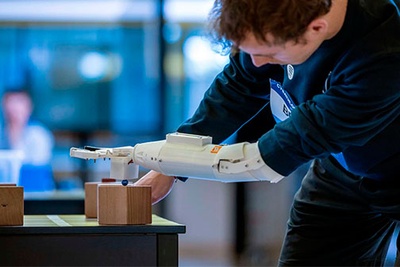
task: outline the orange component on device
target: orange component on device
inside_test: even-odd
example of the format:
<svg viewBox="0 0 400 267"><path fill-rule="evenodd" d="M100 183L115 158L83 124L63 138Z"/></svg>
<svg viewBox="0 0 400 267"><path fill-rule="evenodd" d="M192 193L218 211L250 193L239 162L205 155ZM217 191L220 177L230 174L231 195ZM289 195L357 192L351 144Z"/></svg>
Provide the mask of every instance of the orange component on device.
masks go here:
<svg viewBox="0 0 400 267"><path fill-rule="evenodd" d="M214 146L210 152L214 154L218 153L219 151L222 147L223 146L217 145L215 146Z"/></svg>

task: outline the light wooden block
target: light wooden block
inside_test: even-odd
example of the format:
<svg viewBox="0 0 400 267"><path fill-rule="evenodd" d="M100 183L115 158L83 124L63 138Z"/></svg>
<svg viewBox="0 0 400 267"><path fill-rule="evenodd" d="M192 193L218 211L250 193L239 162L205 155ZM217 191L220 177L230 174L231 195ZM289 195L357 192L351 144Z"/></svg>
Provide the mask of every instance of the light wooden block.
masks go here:
<svg viewBox="0 0 400 267"><path fill-rule="evenodd" d="M24 198L23 187L17 186L13 184L1 184L0 187L0 226L12 226L23 225L24 205Z"/></svg>
<svg viewBox="0 0 400 267"><path fill-rule="evenodd" d="M152 220L151 191L151 186L136 186L130 185L124 186L120 184L100 184L98 187L98 223L105 225L120 225L133 224L137 225L146 224L150 224Z"/></svg>
<svg viewBox="0 0 400 267"><path fill-rule="evenodd" d="M97 218L97 189L99 184L104 183L116 182L116 180L115 179L107 178L103 178L101 182L86 182L84 186L85 188L85 199L84 204L85 216L88 218Z"/></svg>
<svg viewBox="0 0 400 267"><path fill-rule="evenodd" d="M85 190L85 199L84 204L85 216L88 218L97 218L97 188L100 183L101 182L86 182L84 186Z"/></svg>

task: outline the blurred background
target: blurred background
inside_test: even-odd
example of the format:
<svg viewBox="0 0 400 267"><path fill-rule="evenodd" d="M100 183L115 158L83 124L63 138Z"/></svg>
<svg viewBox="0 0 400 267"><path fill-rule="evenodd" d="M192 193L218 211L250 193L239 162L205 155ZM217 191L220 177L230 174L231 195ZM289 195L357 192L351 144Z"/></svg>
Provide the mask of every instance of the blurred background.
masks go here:
<svg viewBox="0 0 400 267"><path fill-rule="evenodd" d="M50 214L83 213L84 182L100 180L108 176L109 161L93 163L69 157L69 148L87 145L110 147L135 144L141 142L164 139L166 133L173 132L180 123L191 115L214 77L228 61L227 57L214 52L204 35L205 21L214 1L208 0L0 0L0 95L21 90L29 92L33 105L28 124L36 135L30 137L23 131L24 141L12 140L14 130L9 125L4 106L1 117L0 182L15 182L25 187L25 214L45 213ZM292 177L274 185L267 183L246 183L228 184L190 179L184 183L176 183L173 192L153 209L154 213L187 226L187 233L180 236L180 266L261 266L276 265L292 198L299 185L300 177L306 168L300 168ZM48 162L37 163L44 147L51 147L51 154ZM38 125L50 133L45 141L39 141ZM25 155L33 159L29 163L19 152L22 145L30 142L31 147L25 149Z"/></svg>

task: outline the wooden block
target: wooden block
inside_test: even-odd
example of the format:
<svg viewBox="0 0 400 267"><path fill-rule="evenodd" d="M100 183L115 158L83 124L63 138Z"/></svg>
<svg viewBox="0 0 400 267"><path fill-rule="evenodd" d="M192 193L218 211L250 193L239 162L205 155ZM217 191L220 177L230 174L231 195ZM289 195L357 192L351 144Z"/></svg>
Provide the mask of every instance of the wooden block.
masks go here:
<svg viewBox="0 0 400 267"><path fill-rule="evenodd" d="M134 224L138 225L143 224L150 224L152 220L151 191L151 186L136 186L130 185L124 186L120 184L100 184L98 187L98 223L105 225L117 225Z"/></svg>
<svg viewBox="0 0 400 267"><path fill-rule="evenodd" d="M23 187L12 185L11 186L2 184L0 187L0 226L10 226L23 225L24 205Z"/></svg>
<svg viewBox="0 0 400 267"><path fill-rule="evenodd" d="M86 182L84 186L85 190L85 199L84 204L85 216L88 218L97 218L97 188L100 183L101 182Z"/></svg>
<svg viewBox="0 0 400 267"><path fill-rule="evenodd" d="M116 182L116 179L110 178L102 178L101 183L99 182L86 182L84 188L85 186L85 200L84 204L85 216L88 218L97 218L97 208L98 210L97 203L97 189L99 184L103 183L107 183Z"/></svg>

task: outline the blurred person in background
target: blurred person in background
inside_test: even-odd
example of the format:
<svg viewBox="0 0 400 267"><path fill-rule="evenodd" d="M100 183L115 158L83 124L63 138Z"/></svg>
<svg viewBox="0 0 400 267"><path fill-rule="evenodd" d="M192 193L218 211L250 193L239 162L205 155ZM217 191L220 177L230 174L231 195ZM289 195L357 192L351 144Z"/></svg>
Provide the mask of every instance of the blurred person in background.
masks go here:
<svg viewBox="0 0 400 267"><path fill-rule="evenodd" d="M5 90L2 99L2 107L4 123L1 128L0 137L0 149L23 151L23 158L18 185L23 186L25 191L50 191L54 189L54 183L51 165L52 152L54 145L54 138L52 132L40 122L32 118L33 106L31 97L27 90L20 88Z"/></svg>

